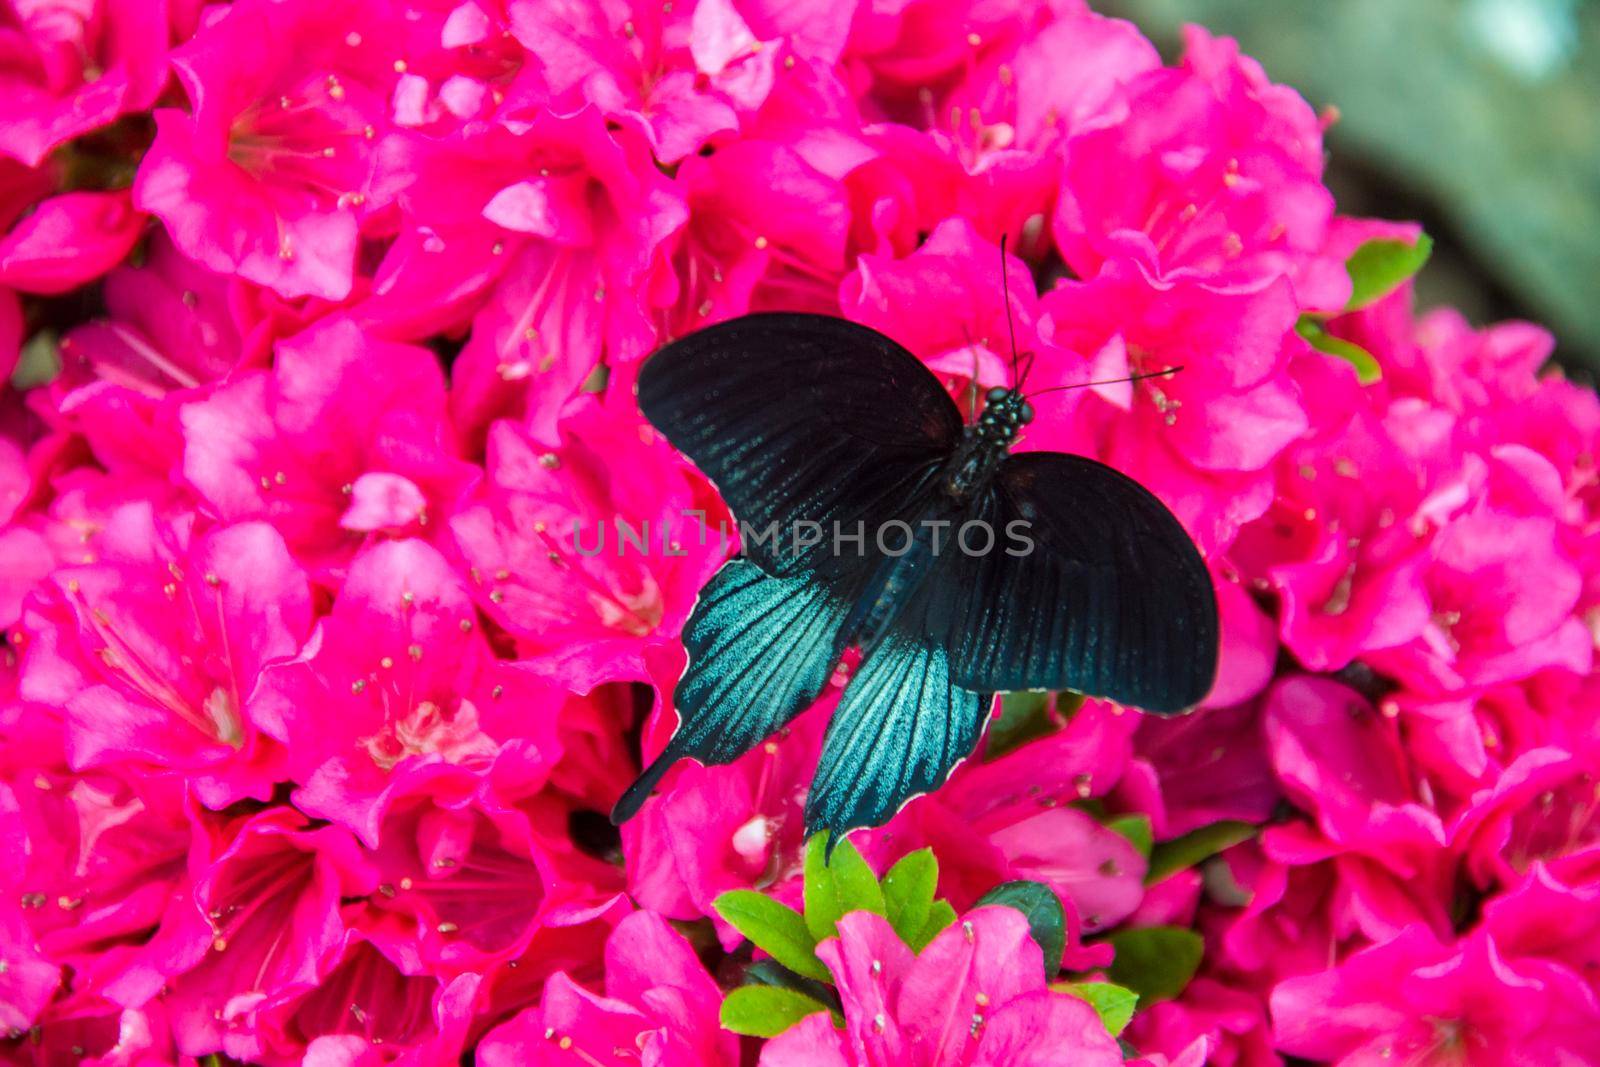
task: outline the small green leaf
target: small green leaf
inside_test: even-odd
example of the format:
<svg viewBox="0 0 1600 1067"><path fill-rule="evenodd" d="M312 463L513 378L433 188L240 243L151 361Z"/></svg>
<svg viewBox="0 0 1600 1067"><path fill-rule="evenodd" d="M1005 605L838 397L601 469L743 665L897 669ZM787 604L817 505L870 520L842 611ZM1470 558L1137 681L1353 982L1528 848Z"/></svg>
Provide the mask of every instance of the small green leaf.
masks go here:
<svg viewBox="0 0 1600 1067"><path fill-rule="evenodd" d="M1316 350L1348 362L1356 369L1358 380L1363 385L1372 384L1382 379L1382 369L1376 358L1364 348L1327 332L1319 321L1309 315L1302 315L1296 325L1296 331Z"/></svg>
<svg viewBox="0 0 1600 1067"><path fill-rule="evenodd" d="M1047 982L1059 973L1065 946L1065 918L1062 906L1054 891L1044 884L1030 881L1010 881L997 886L978 900L977 906L1004 905L1019 911L1028 921L1031 935L1042 951Z"/></svg>
<svg viewBox="0 0 1600 1067"><path fill-rule="evenodd" d="M721 895L712 903L719 915L753 943L783 965L798 974L826 982L831 981L831 975L815 954L816 941L810 933L803 917L792 909L758 892L747 890L734 890Z"/></svg>
<svg viewBox="0 0 1600 1067"><path fill-rule="evenodd" d="M882 885L886 916L897 934L904 941L909 942L926 924L934 901L938 875L938 863L931 850L925 848L906 855L893 865L883 878Z"/></svg>
<svg viewBox="0 0 1600 1067"><path fill-rule="evenodd" d="M1255 835L1258 828L1242 821L1224 820L1196 829L1175 839L1155 845L1151 852L1146 884L1153 885L1181 870L1196 866L1212 856Z"/></svg>
<svg viewBox="0 0 1600 1067"><path fill-rule="evenodd" d="M1053 990L1070 994L1088 1002L1095 1010L1111 1036L1115 1037L1121 1034L1131 1020L1139 998L1136 992L1110 982L1087 982L1083 983L1058 983L1051 986Z"/></svg>
<svg viewBox="0 0 1600 1067"><path fill-rule="evenodd" d="M1106 822L1107 827L1128 839L1146 859L1150 857L1153 845L1153 832L1149 816L1142 814L1131 814L1114 818Z"/></svg>
<svg viewBox="0 0 1600 1067"><path fill-rule="evenodd" d="M1111 980L1137 993L1141 1001L1146 1005L1178 997L1192 978L1203 956L1203 941L1199 934L1187 928L1168 926L1156 926L1120 930L1109 938L1117 955L1107 973Z"/></svg>
<svg viewBox="0 0 1600 1067"><path fill-rule="evenodd" d="M825 1005L840 1027L844 1024L839 997L835 989L828 984L796 974L771 959L762 959L752 963L744 970L744 985L776 986L787 989Z"/></svg>
<svg viewBox="0 0 1600 1067"><path fill-rule="evenodd" d="M13 388L22 391L48 384L58 376L62 368L58 338L54 330L42 329L22 345L10 382Z"/></svg>
<svg viewBox="0 0 1600 1067"><path fill-rule="evenodd" d="M1352 283L1352 294L1345 310L1354 310L1368 306L1392 292L1418 272L1431 255L1432 241L1426 234L1420 234L1415 245L1392 239L1376 239L1365 242L1347 259L1346 268Z"/></svg>
<svg viewBox="0 0 1600 1067"><path fill-rule="evenodd" d="M1000 703L1001 713L988 727L985 759L994 759L1018 748L1030 741L1048 734L1053 728L1049 711L1049 694L1045 692L1021 691L1002 693Z"/></svg>
<svg viewBox="0 0 1600 1067"><path fill-rule="evenodd" d="M906 939L906 943L915 952L919 953L940 933L956 921L957 915L949 902L941 899L935 901L929 912L927 921L919 932L913 937Z"/></svg>
<svg viewBox="0 0 1600 1067"><path fill-rule="evenodd" d="M833 851L831 858L827 857L828 834L824 832L815 835L808 841L805 855L803 897L805 912L804 920L814 940L819 941L835 936L837 920L852 911L867 911L884 916L886 910L883 892L873 871L848 840L841 841Z"/></svg>
<svg viewBox="0 0 1600 1067"><path fill-rule="evenodd" d="M726 1029L742 1035L767 1038L776 1036L810 1015L828 1010L825 1005L803 994L790 989L774 986L747 986L733 990L723 1001L720 1017L721 1025Z"/></svg>

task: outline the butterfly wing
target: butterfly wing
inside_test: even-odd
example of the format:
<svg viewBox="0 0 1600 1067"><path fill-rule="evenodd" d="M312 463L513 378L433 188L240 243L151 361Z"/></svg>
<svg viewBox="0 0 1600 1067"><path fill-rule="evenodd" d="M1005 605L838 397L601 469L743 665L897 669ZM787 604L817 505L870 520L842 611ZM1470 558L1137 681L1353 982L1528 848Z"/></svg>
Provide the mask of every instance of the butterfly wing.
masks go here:
<svg viewBox="0 0 1600 1067"><path fill-rule="evenodd" d="M997 532L996 550L975 556L956 551L946 554L919 593L932 599L925 616L931 642L950 649L952 679L972 690L1070 689L1161 713L1180 711L1203 700L1215 678L1219 639L1215 592L1205 563L1180 523L1152 493L1120 472L1085 457L1038 451L1011 455L970 509L970 518L985 521ZM1005 530L1016 521L1025 522L1034 547L1025 555L1008 554Z"/></svg>
<svg viewBox="0 0 1600 1067"><path fill-rule="evenodd" d="M937 788L977 743L990 697L956 685L951 674L952 663L947 648L926 639L926 628L918 620L901 618L868 654L848 686L830 722L805 808L806 833L829 830L829 849L853 828L882 825L910 798ZM931 602L919 597L908 610L926 610Z"/></svg>
<svg viewBox="0 0 1600 1067"><path fill-rule="evenodd" d="M1179 523L1151 492L1110 467L1081 457L1052 453L1027 453L1008 457L989 486L960 513L940 504L926 516L952 522L952 535L851 681L831 722L806 808L807 832L827 829L833 842L854 827L881 825L912 797L937 788L977 743L991 692L1034 688L1071 689L1166 713L1198 703L1211 688L1217 660L1218 630L1214 592L1206 565ZM974 555L960 550L959 525L977 520L994 532L994 546L986 552L981 532L968 539Z"/></svg>
<svg viewBox="0 0 1600 1067"><path fill-rule="evenodd" d="M904 348L874 330L842 319L802 313L763 313L716 324L668 344L645 364L638 382L638 401L648 419L711 479L743 526L764 531L777 524L777 544L744 538L743 551L770 575L861 567L868 562L854 553L834 554L828 541L835 529L852 532L860 521L869 532L888 521L913 519L920 505L918 489L961 439L961 414L933 374ZM793 552L795 524L820 523L824 540L808 552Z"/></svg>
<svg viewBox="0 0 1600 1067"><path fill-rule="evenodd" d="M840 629L849 605L833 596L828 586L805 575L780 578L768 575L747 559L733 559L724 564L702 591L682 635L690 662L673 696L681 724L662 753L619 800L611 819L620 824L638 811L668 769L681 758L692 757L706 764L729 763L786 723L817 698L844 650L844 636Z"/></svg>

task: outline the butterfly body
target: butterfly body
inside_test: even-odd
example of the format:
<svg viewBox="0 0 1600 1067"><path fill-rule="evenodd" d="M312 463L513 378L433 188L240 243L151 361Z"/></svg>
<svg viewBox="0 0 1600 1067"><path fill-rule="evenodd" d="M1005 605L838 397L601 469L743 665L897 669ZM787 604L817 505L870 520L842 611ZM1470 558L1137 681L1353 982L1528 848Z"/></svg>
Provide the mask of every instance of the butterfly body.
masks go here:
<svg viewBox="0 0 1600 1067"><path fill-rule="evenodd" d="M982 413L969 425L933 373L895 342L863 326L828 316L769 312L720 323L670 343L647 362L638 381L639 404L650 421L712 480L741 524L743 554L724 565L704 588L682 635L689 662L673 696L681 724L665 749L616 804L613 820L630 818L677 759L728 762L756 745L815 701L849 646L863 654L830 722L806 808L807 832L880 825L913 795L934 789L976 744L994 691L1069 688L1167 714L1195 705L1211 687L1217 656L1216 604L1208 569L1178 522L1153 495L1123 474L1082 456L1010 450L1034 412L1017 389L990 389ZM803 544L784 535L797 524L824 532Z"/></svg>
<svg viewBox="0 0 1600 1067"><path fill-rule="evenodd" d="M941 532L948 541L948 524L941 526L936 518L932 522L919 520L911 525L911 534L904 553L888 557L880 562L862 591L855 608L846 619L844 626L848 644L860 647L863 657L871 655L914 593L930 572L938 554L945 546L940 544Z"/></svg>
<svg viewBox="0 0 1600 1067"><path fill-rule="evenodd" d="M973 498L995 475L1023 426L1032 420L1033 413L1030 405L1014 390L996 388L988 391L985 408L975 423L965 429L959 446L944 470L943 482L946 493L954 500L963 503Z"/></svg>

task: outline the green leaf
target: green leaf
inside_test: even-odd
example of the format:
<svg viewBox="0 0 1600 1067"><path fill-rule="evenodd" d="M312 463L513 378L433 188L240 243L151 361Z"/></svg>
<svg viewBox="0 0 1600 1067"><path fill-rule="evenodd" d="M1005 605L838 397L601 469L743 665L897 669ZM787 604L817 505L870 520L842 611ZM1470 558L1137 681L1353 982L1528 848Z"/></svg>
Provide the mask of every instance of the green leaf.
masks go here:
<svg viewBox="0 0 1600 1067"><path fill-rule="evenodd" d="M906 943L914 951L919 953L940 933L956 921L957 915L952 906L943 899L935 901L929 912L927 921L919 932L914 937L906 939Z"/></svg>
<svg viewBox="0 0 1600 1067"><path fill-rule="evenodd" d="M1110 982L1087 982L1083 983L1057 983L1050 986L1053 990L1070 994L1089 1003L1095 1010L1111 1036L1115 1037L1121 1034L1131 1020L1139 998L1136 992Z"/></svg>
<svg viewBox="0 0 1600 1067"><path fill-rule="evenodd" d="M1149 816L1142 814L1131 814L1114 818L1104 823L1108 828L1127 838L1146 859L1150 857L1153 845L1153 832Z"/></svg>
<svg viewBox="0 0 1600 1067"><path fill-rule="evenodd" d="M783 987L758 985L738 988L729 993L723 1002L720 1015L721 1025L726 1029L742 1035L766 1038L775 1037L809 1015L829 1010L825 1005L801 993Z"/></svg>
<svg viewBox="0 0 1600 1067"><path fill-rule="evenodd" d="M805 855L803 897L805 912L804 921L815 942L835 935L838 918L853 911L867 911L884 916L886 909L883 892L873 871L848 840L841 841L830 858L826 856L828 835L824 832L815 835L808 841Z"/></svg>
<svg viewBox="0 0 1600 1067"><path fill-rule="evenodd" d="M1242 821L1223 820L1194 830L1175 839L1157 844L1151 851L1146 884L1152 885L1181 870L1196 866L1212 856L1255 835L1258 828Z"/></svg>
<svg viewBox="0 0 1600 1067"><path fill-rule="evenodd" d="M712 904L719 915L753 943L783 965L798 974L826 982L831 981L831 975L815 953L816 939L812 937L802 916L791 908L760 893L749 890L734 890L720 895Z"/></svg>
<svg viewBox="0 0 1600 1067"><path fill-rule="evenodd" d="M1395 239L1372 239L1360 245L1347 261L1346 268L1352 282L1352 294L1345 310L1354 310L1365 307L1388 295L1417 273L1429 259L1433 242L1424 232L1414 245Z"/></svg>
<svg viewBox="0 0 1600 1067"><path fill-rule="evenodd" d="M1137 993L1141 1001L1147 1005L1177 997L1192 978L1203 956L1203 941L1199 934L1187 928L1168 926L1156 926L1120 930L1109 938L1117 955L1107 973L1111 980Z"/></svg>
<svg viewBox="0 0 1600 1067"><path fill-rule="evenodd" d="M1003 692L1000 703L1001 713L988 727L985 759L993 759L1012 751L1030 741L1048 734L1053 728L1049 711L1049 693L1036 691Z"/></svg>
<svg viewBox="0 0 1600 1067"><path fill-rule="evenodd" d="M1047 981L1052 979L1059 973L1065 946L1065 916L1059 899L1053 890L1041 883L1029 881L1010 881L997 886L978 900L977 906L1002 905L1011 907L1022 913L1029 923L1030 933L1043 952L1043 959Z"/></svg>
<svg viewBox="0 0 1600 1067"><path fill-rule="evenodd" d="M58 376L62 368L58 339L54 330L42 329L22 345L10 380L13 388L21 391L48 384Z"/></svg>
<svg viewBox="0 0 1600 1067"><path fill-rule="evenodd" d="M1364 385L1371 384L1380 380L1382 376L1382 367L1370 352L1358 345L1328 333L1317 319L1309 315L1302 315L1296 325L1296 331L1316 350L1351 363L1355 367L1359 382Z"/></svg>
<svg viewBox="0 0 1600 1067"><path fill-rule="evenodd" d="M899 937L908 943L926 924L934 901L938 875L938 863L931 850L926 848L905 855L893 865L883 878L882 887L886 916Z"/></svg>

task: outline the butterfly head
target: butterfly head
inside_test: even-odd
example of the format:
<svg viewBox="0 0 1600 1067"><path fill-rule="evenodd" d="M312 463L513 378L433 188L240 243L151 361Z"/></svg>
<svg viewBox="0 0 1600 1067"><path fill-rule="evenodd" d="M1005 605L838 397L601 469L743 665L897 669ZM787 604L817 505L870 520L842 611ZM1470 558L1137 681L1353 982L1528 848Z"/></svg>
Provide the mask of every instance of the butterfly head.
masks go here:
<svg viewBox="0 0 1600 1067"><path fill-rule="evenodd" d="M1018 390L997 387L989 390L986 396L986 404L976 427L981 436L992 437L1008 443L1016 437L1022 426L1032 421L1034 414L1032 407Z"/></svg>

